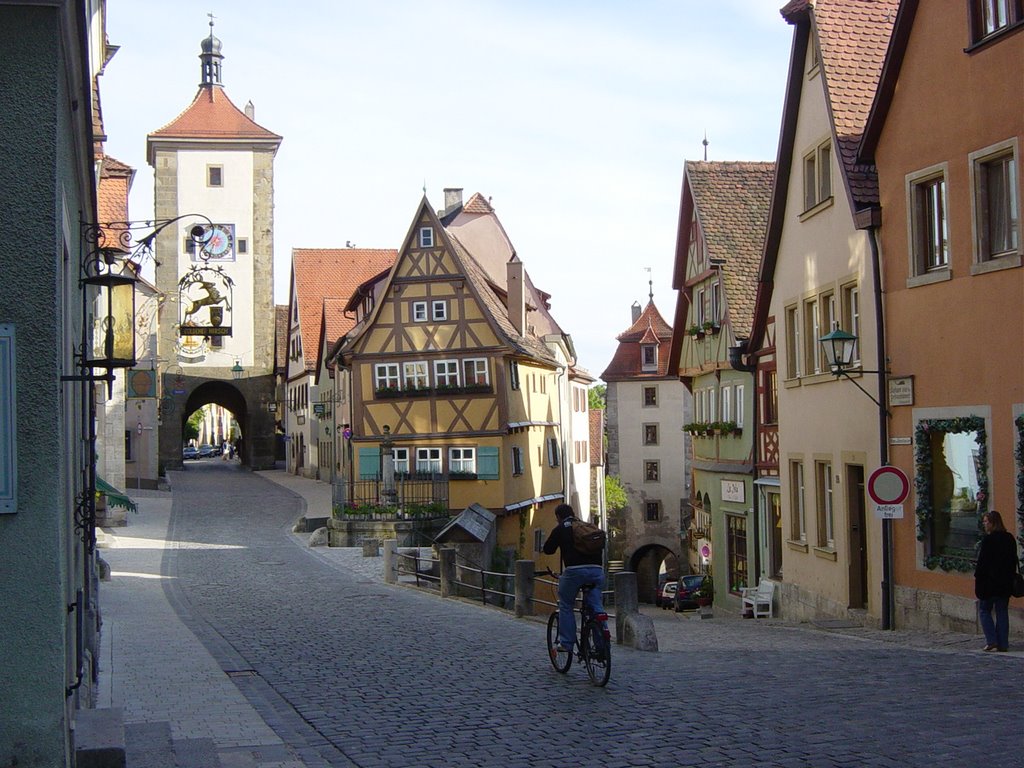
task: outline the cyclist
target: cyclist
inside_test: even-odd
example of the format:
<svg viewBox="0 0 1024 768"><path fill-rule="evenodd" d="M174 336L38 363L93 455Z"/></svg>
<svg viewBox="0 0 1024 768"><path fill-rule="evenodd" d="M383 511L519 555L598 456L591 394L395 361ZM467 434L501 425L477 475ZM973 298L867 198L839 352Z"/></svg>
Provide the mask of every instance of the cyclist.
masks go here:
<svg viewBox="0 0 1024 768"><path fill-rule="evenodd" d="M573 507L564 503L557 506L555 510L557 522L543 546L543 552L550 555L560 550L560 555L563 566L558 585L558 643L557 652L571 652L576 634L576 621L574 613L574 603L577 592L586 584L594 584L595 588L586 591L585 598L594 614L604 613L601 595L605 582L605 576L602 563L602 552L588 554L578 551L574 545L572 527L572 522L575 517Z"/></svg>

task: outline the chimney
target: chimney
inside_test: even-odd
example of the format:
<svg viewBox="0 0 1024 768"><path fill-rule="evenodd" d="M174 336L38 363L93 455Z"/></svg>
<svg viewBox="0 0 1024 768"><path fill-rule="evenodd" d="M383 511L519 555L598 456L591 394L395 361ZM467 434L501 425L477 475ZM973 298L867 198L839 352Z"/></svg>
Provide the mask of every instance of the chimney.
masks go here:
<svg viewBox="0 0 1024 768"><path fill-rule="evenodd" d="M634 323L640 318L641 312L641 307L639 303L635 301L632 305L631 308L632 323Z"/></svg>
<svg viewBox="0 0 1024 768"><path fill-rule="evenodd" d="M250 99L245 106L244 111L247 118L253 121L255 120L255 110L253 102Z"/></svg>
<svg viewBox="0 0 1024 768"><path fill-rule="evenodd" d="M507 265L507 294L508 312L510 321L520 335L525 335L526 321L524 273L523 263L514 252Z"/></svg>
<svg viewBox="0 0 1024 768"><path fill-rule="evenodd" d="M462 198L463 188L444 188L444 213L448 214L452 212L457 208L461 207L463 203Z"/></svg>

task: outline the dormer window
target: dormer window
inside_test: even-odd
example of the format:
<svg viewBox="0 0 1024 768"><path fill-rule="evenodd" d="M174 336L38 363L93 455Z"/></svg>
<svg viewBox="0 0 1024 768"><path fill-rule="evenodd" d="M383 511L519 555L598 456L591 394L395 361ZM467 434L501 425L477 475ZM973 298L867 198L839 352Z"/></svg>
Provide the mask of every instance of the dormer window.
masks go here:
<svg viewBox="0 0 1024 768"><path fill-rule="evenodd" d="M653 370L657 370L658 360L658 347L654 344L641 344L642 362L642 367L644 371Z"/></svg>
<svg viewBox="0 0 1024 768"><path fill-rule="evenodd" d="M434 245L434 235L432 227L421 227L419 231L419 244L420 248L432 248Z"/></svg>

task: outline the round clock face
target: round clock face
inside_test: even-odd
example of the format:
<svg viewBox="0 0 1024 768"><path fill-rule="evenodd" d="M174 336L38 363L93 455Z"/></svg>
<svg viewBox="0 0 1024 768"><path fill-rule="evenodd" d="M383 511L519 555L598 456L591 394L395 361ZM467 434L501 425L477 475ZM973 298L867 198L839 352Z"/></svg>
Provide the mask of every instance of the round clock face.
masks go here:
<svg viewBox="0 0 1024 768"><path fill-rule="evenodd" d="M203 249L213 257L218 258L230 254L233 246L233 238L229 227L215 224L206 228Z"/></svg>

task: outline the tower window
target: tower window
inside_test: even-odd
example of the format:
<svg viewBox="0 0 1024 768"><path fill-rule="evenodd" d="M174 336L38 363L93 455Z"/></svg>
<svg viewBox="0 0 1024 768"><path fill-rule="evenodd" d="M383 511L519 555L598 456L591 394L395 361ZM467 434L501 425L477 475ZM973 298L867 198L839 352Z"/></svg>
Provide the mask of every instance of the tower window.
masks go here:
<svg viewBox="0 0 1024 768"><path fill-rule="evenodd" d="M207 186L212 187L223 187L223 167L219 165L207 165Z"/></svg>

